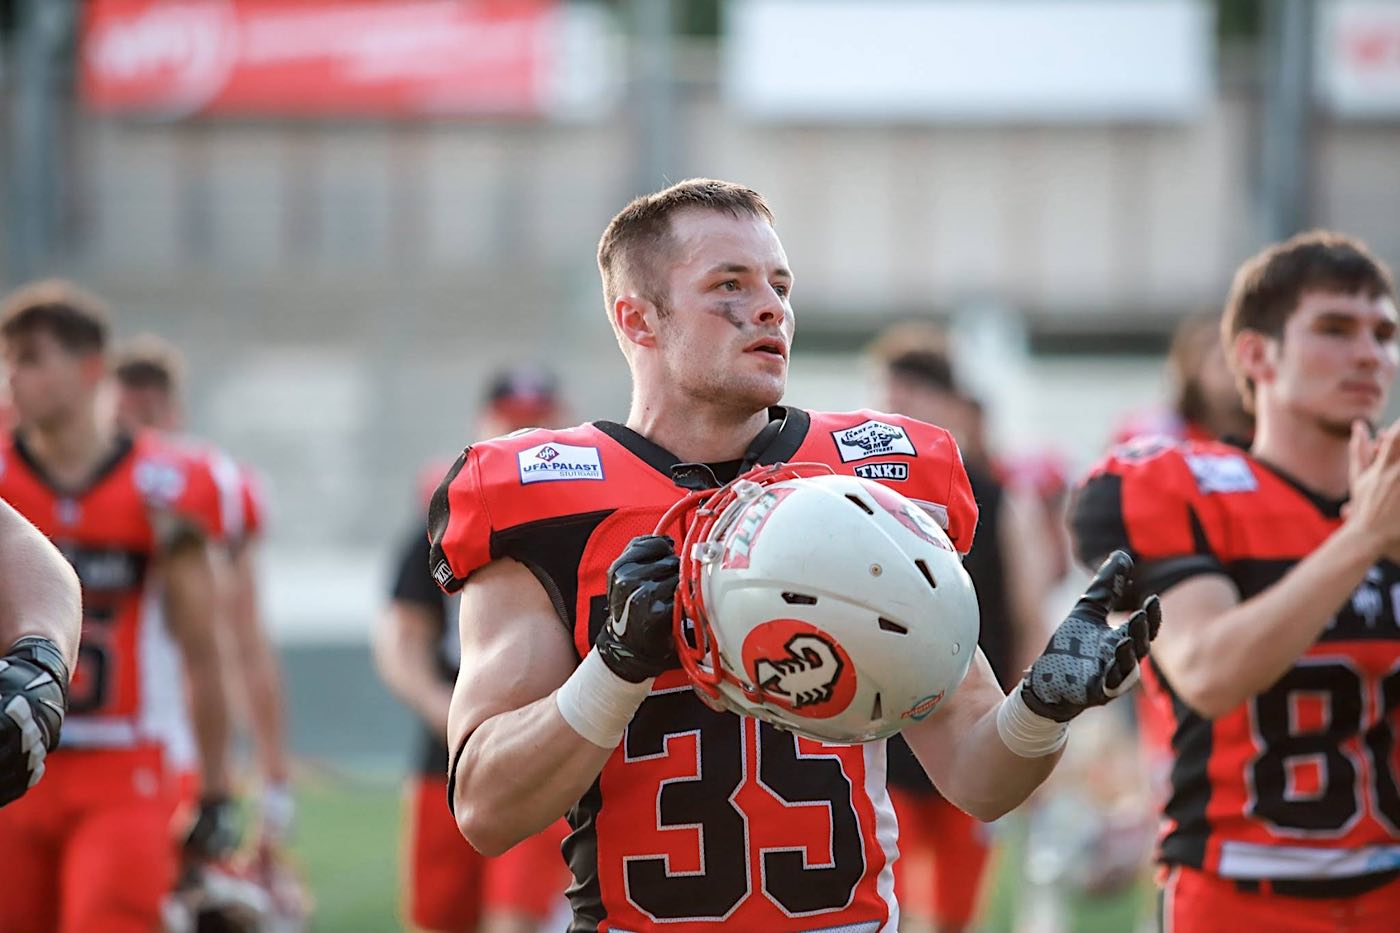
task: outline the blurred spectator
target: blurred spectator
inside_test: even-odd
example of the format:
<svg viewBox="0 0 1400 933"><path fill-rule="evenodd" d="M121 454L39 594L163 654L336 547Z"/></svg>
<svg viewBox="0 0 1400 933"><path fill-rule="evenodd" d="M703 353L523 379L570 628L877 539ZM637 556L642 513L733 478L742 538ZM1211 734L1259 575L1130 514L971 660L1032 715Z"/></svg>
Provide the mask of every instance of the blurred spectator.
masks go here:
<svg viewBox="0 0 1400 933"><path fill-rule="evenodd" d="M418 766L407 788L408 817L406 919L415 929L437 931L478 931L482 933L535 933L557 907L569 878L559 847L568 829L562 820L495 859L479 855L463 838L447 806L447 716L458 666L457 597L447 597L430 576L426 513L428 498L451 464L435 463L424 470L419 483L419 514L398 553L393 589L374 636L373 648L376 665L387 686L423 721ZM555 376L545 370L518 365L492 378L476 423L476 435L485 438L529 428L562 426L566 415Z"/></svg>

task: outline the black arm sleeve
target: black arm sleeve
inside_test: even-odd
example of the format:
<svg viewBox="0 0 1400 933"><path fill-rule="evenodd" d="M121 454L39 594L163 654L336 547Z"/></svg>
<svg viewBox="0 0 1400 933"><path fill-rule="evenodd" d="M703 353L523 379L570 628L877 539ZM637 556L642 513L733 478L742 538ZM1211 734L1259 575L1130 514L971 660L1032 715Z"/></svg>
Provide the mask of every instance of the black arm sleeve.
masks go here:
<svg viewBox="0 0 1400 933"><path fill-rule="evenodd" d="M424 606L435 611L442 611L444 596L431 577L428 564L430 547L425 522L408 535L400 549L391 594L393 599Z"/></svg>

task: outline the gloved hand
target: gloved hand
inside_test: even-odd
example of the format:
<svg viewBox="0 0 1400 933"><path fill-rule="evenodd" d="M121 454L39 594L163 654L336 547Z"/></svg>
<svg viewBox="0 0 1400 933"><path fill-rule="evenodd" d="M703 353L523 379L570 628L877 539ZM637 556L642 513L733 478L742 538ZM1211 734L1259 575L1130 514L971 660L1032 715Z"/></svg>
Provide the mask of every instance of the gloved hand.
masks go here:
<svg viewBox="0 0 1400 933"><path fill-rule="evenodd" d="M201 801L184 843L184 854L187 862L212 862L228 857L238 845L240 834L238 805L232 800L222 796L205 796Z"/></svg>
<svg viewBox="0 0 1400 933"><path fill-rule="evenodd" d="M605 664L618 676L632 683L640 683L678 665L673 629L675 591L679 577L679 563L672 540L667 536L643 535L633 539L610 567L607 599L610 615L596 638L595 647Z"/></svg>
<svg viewBox="0 0 1400 933"><path fill-rule="evenodd" d="M44 773L46 753L56 747L67 706L68 671L60 650L48 639L37 636L26 636L17 640L0 662L0 807L17 799L38 782Z"/></svg>
<svg viewBox="0 0 1400 933"><path fill-rule="evenodd" d="M1036 714L1061 723L1071 720L1088 707L1102 705L1131 688L1139 678L1139 662L1149 654L1151 641L1156 637L1161 621L1159 597L1150 595L1124 625L1111 629L1106 619L1114 603L1126 590L1134 561L1122 550L1111 553L1071 612L1053 634L1045 650L1027 672L1020 693L1026 704Z"/></svg>

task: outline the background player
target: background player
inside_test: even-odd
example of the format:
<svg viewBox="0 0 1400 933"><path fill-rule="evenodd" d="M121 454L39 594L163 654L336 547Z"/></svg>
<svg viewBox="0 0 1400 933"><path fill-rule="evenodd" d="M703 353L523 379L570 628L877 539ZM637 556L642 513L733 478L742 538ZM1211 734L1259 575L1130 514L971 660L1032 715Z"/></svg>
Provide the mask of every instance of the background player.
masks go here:
<svg viewBox="0 0 1400 933"><path fill-rule="evenodd" d="M1258 928L1375 930L1392 928L1400 901L1400 794L1394 757L1400 659L1395 599L1400 579L1400 433L1392 425L1373 443L1367 425L1381 414L1397 367L1395 288L1388 272L1356 239L1315 231L1271 247L1241 266L1223 316L1223 338L1244 400L1257 417L1250 451L1214 442L1138 442L1119 449L1092 473L1077 498L1073 523L1080 554L1088 560L1112 547L1130 547L1140 562L1139 584L1159 588L1172 621L1144 674L1150 716L1160 718L1173 757L1159 856L1164 866L1163 924L1174 931Z"/></svg>
<svg viewBox="0 0 1400 933"><path fill-rule="evenodd" d="M1000 686L1010 690L1049 634L1040 627L1037 554L1051 550L1037 545L1037 524L1029 524L998 479L980 427L981 418L974 401L958 388L945 334L930 325L905 324L888 330L871 348L877 366L877 394L882 409L948 428L956 438L979 511L979 532L964 562L977 591L981 622L978 642ZM973 921L992 844L986 827L939 795L903 738L897 736L888 743L890 793L900 825L900 858L895 864L896 887L902 906L931 919L935 931L966 929Z"/></svg>
<svg viewBox="0 0 1400 933"><path fill-rule="evenodd" d="M482 852L500 852L570 811L573 929L709 929L717 919L746 930L843 925L854 931L898 923L890 869L895 831L884 786L883 747L819 744L704 706L676 667L671 625L677 562L669 539L643 534L689 487L709 487L754 464L818 459L849 475L859 461L904 464L909 472L902 493L925 501L960 551L970 546L977 513L952 438L942 429L871 411L834 415L781 407L794 322L789 299L793 278L764 201L750 188L696 179L634 201L610 222L598 250L609 317L634 379L628 424L603 422L491 441L464 451L433 499L433 577L448 590L462 589L462 664L448 721L453 757L449 786L463 834ZM905 735L935 782L954 802L987 820L1019 804L1049 773L1065 738L1065 721L1123 688L1148 646L1156 602L1116 633L1102 623L1109 591L1124 584L1126 557L1110 561L1020 688L1007 699L980 654L960 689Z"/></svg>
<svg viewBox="0 0 1400 933"><path fill-rule="evenodd" d="M76 663L81 621L80 585L72 568L45 537L1 498L0 501L0 612L0 700L0 808L20 797L44 775L46 754L56 746L67 705L69 674Z"/></svg>
<svg viewBox="0 0 1400 933"><path fill-rule="evenodd" d="M127 430L153 429L205 460L219 485L224 529L220 580L225 667L232 676L238 708L246 717L263 779L259 846L277 848L283 844L293 817L294 802L289 783L290 773L283 721L283 692L276 652L260 613L257 561L258 539L264 524L261 492L253 471L207 441L180 436L185 427L183 392L185 364L179 350L157 335L144 334L126 341L116 352L117 418Z"/></svg>
<svg viewBox="0 0 1400 933"><path fill-rule="evenodd" d="M198 857L216 857L230 845L227 710L208 595L214 584L205 540L218 532L217 493L207 470L150 434L131 435L119 430L97 398L107 378L108 319L100 302L63 282L44 282L21 289L5 302L0 324L19 428L0 450L0 494L50 537L73 565L82 584L84 621L63 746L48 757L48 778L23 799L0 812L0 850L5 851L6 909L0 916L0 931L151 930L175 873L170 835L175 792L163 758L172 715L190 702L204 778L204 796L187 846ZM178 653L188 673L188 702L174 662Z"/></svg>
<svg viewBox="0 0 1400 933"><path fill-rule="evenodd" d="M567 829L562 820L492 860L481 856L463 839L447 806L447 723L453 683L457 673L459 645L454 624L458 600L443 593L429 574L429 543L425 534L427 499L448 464L431 467L432 483L425 491L420 512L400 551L390 598L372 641L376 665L385 683L419 717L423 726L417 768L408 788L406 891L404 902L408 921L419 930L506 933L538 930L560 901L568 876L558 849ZM491 382L477 422L476 436L485 439L530 427L553 428L563 423L564 412L553 373L522 365L499 373Z"/></svg>

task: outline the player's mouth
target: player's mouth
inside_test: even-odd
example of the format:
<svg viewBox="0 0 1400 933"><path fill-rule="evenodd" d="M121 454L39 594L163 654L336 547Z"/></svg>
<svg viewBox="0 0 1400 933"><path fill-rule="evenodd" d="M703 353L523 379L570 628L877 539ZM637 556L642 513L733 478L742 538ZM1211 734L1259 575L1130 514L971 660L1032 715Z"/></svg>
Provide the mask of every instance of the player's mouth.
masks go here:
<svg viewBox="0 0 1400 933"><path fill-rule="evenodd" d="M785 361L788 355L788 349L786 343L778 338L764 338L748 345L743 352L750 353L756 353L769 355Z"/></svg>
<svg viewBox="0 0 1400 933"><path fill-rule="evenodd" d="M1369 401L1379 401L1383 394L1381 388L1378 384L1368 380L1348 380L1343 382L1341 387L1343 391L1351 395L1363 398Z"/></svg>

